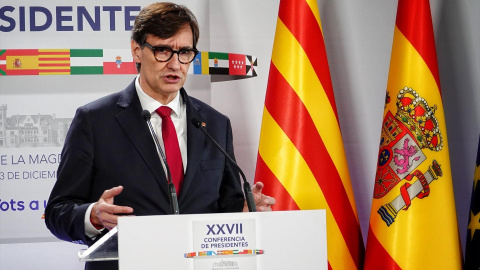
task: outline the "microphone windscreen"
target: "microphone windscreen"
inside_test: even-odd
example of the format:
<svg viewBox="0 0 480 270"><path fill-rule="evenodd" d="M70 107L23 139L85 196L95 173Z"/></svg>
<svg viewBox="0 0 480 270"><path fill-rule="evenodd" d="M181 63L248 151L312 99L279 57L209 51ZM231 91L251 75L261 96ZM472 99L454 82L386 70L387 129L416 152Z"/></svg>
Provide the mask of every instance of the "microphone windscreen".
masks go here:
<svg viewBox="0 0 480 270"><path fill-rule="evenodd" d="M201 122L196 118L194 116L191 120L191 123L197 128L199 128L201 126Z"/></svg>
<svg viewBox="0 0 480 270"><path fill-rule="evenodd" d="M147 110L143 110L142 113L142 118L146 121L150 120L151 116L149 111Z"/></svg>

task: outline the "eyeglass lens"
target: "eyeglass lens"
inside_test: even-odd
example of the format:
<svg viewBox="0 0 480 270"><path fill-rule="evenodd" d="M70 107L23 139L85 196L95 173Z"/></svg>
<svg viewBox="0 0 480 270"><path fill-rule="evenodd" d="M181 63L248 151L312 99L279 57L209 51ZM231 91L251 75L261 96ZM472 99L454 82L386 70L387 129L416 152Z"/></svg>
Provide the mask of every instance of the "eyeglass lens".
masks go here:
<svg viewBox="0 0 480 270"><path fill-rule="evenodd" d="M174 53L178 53L178 61L185 64L191 62L195 56L195 52L190 50L184 49L182 49L178 51L174 51L170 48L166 47L162 47L160 48L156 48L155 51L155 58L159 61L166 61L170 60Z"/></svg>

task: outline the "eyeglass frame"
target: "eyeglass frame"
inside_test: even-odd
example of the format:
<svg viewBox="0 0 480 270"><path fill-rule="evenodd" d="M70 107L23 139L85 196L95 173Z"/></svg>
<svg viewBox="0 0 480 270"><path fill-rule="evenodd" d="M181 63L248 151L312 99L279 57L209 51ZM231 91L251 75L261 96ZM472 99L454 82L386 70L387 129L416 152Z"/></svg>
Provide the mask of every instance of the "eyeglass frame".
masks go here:
<svg viewBox="0 0 480 270"><path fill-rule="evenodd" d="M199 52L198 50L194 48L190 49L191 48L186 48L178 50L174 50L171 48L167 46L153 46L147 42L145 41L144 40L143 46L145 46L152 50L153 55L156 61L161 62L167 62L171 60L174 54L177 54L177 58L180 63L183 64L188 64L194 61L195 57L197 56ZM171 50L172 53L171 53L170 57L166 60L159 60L156 58L156 54L155 51L159 49L166 49ZM180 59L180 52L183 50L195 52L194 53L193 59L188 62L182 62Z"/></svg>

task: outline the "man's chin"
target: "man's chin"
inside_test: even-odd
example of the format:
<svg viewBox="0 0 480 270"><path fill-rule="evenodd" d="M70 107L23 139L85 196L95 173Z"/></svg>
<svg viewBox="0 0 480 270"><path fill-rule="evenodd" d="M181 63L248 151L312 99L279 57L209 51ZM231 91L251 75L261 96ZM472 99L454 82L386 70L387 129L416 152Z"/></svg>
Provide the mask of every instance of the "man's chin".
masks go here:
<svg viewBox="0 0 480 270"><path fill-rule="evenodd" d="M182 85L180 84L177 84L173 85L169 85L163 89L165 93L173 93L171 94L178 92L182 87Z"/></svg>

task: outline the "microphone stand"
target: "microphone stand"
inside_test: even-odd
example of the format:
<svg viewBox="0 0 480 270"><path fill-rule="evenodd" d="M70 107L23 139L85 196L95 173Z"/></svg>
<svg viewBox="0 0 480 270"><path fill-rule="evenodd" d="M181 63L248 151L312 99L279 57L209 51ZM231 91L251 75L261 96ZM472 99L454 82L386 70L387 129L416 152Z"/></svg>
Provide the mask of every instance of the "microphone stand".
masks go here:
<svg viewBox="0 0 480 270"><path fill-rule="evenodd" d="M252 192L251 187L245 176L243 172L236 162L231 158L229 154L225 152L222 148L205 129L206 124L205 122L201 122L197 119L196 118L192 118L192 124L196 127L203 131L209 139L222 153L237 170L240 173L244 183L243 184L243 188L245 195L245 199L246 199L249 212L257 212L256 207Z"/></svg>
<svg viewBox="0 0 480 270"><path fill-rule="evenodd" d="M155 133L150 120L151 117L150 113L146 110L142 111L142 115L144 119L147 123L152 134L157 148L161 155L161 156L166 168L166 174L168 185L168 193L172 214L177 215L179 214L179 209L177 196L176 192L175 187L171 180L171 175L170 171L165 155L162 150L159 143L158 138Z"/></svg>

